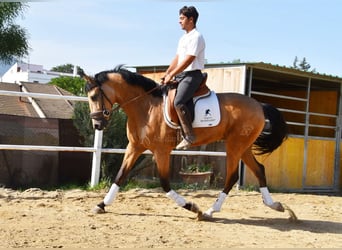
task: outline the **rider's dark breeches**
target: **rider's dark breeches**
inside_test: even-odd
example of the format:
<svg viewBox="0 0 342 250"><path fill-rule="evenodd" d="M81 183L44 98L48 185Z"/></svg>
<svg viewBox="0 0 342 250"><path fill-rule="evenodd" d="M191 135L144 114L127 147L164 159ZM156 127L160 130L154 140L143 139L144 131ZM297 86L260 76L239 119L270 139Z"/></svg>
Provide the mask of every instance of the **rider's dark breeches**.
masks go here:
<svg viewBox="0 0 342 250"><path fill-rule="evenodd" d="M174 106L176 107L181 104L185 104L190 110L193 110L193 105L192 98L196 90L197 90L203 79L202 71L198 70L194 70L196 71L189 71L183 72L177 75L175 78L179 83L178 88L177 86L177 91L174 102Z"/></svg>

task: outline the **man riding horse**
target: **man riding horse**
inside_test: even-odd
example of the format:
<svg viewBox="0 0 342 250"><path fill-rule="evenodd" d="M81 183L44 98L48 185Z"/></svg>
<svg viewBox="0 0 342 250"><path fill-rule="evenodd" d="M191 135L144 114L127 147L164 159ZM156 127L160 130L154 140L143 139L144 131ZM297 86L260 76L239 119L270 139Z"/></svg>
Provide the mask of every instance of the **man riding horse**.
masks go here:
<svg viewBox="0 0 342 250"><path fill-rule="evenodd" d="M176 149L187 149L194 143L195 137L192 126L192 114L194 106L192 98L196 90L197 90L203 79L201 70L204 69L205 57L205 41L203 37L196 28L196 23L199 15L195 7L191 6L189 7L185 6L179 10L179 22L182 28L186 33L181 37L179 41L176 55L166 71L165 75L162 79L162 84L169 84L174 77L177 82L179 82L175 99L174 104L180 123L183 133L183 139L176 147Z"/></svg>

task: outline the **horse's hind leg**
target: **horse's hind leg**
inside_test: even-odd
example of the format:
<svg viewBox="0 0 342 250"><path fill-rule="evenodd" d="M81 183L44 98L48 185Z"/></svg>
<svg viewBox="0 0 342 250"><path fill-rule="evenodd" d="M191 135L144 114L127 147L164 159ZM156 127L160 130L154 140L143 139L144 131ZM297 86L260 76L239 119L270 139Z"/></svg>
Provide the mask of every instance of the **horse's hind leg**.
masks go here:
<svg viewBox="0 0 342 250"><path fill-rule="evenodd" d="M265 169L263 165L257 161L252 153L252 151L250 147L242 156L243 161L253 173L256 177L258 179L260 192L261 192L264 204L273 209L277 211L279 211L284 212L284 208L280 202L273 202L273 200L271 196L267 187L265 172Z"/></svg>

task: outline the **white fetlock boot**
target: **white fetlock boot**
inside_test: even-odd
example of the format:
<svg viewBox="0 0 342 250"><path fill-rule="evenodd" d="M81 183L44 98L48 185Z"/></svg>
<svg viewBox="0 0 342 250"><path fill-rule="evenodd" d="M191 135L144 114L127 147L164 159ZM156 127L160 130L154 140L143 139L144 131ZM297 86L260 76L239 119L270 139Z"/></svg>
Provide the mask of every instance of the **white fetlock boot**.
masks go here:
<svg viewBox="0 0 342 250"><path fill-rule="evenodd" d="M227 196L227 194L223 192L221 192L218 197L217 199L211 208L209 208L206 212L205 211L203 215L206 217L212 218L213 213L215 212L219 212L221 209L223 203Z"/></svg>

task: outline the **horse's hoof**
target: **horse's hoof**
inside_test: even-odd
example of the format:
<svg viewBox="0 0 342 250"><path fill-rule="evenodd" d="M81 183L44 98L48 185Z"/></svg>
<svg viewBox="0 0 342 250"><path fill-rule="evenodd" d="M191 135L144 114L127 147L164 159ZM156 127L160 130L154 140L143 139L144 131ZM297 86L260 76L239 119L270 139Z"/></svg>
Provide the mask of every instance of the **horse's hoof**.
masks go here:
<svg viewBox="0 0 342 250"><path fill-rule="evenodd" d="M102 208L98 206L95 206L92 211L93 213L97 214L101 214L105 213L105 210Z"/></svg>
<svg viewBox="0 0 342 250"><path fill-rule="evenodd" d="M285 210L283 206L280 202L275 202L271 205L270 206L271 208L275 210L280 212L284 212Z"/></svg>
<svg viewBox="0 0 342 250"><path fill-rule="evenodd" d="M191 211L195 213L202 213L199 208L197 204L193 203L191 203Z"/></svg>
<svg viewBox="0 0 342 250"><path fill-rule="evenodd" d="M205 216L207 218L212 218L213 216L214 211L213 208L209 208L208 210L204 212L203 216Z"/></svg>
<svg viewBox="0 0 342 250"><path fill-rule="evenodd" d="M188 202L182 207L192 212L197 213L201 212L198 206L196 206L198 205L192 202Z"/></svg>
<svg viewBox="0 0 342 250"><path fill-rule="evenodd" d="M203 214L200 210L197 214L197 220L200 221L204 219L203 217L205 216Z"/></svg>
<svg viewBox="0 0 342 250"><path fill-rule="evenodd" d="M290 208L285 204L282 206L284 207L287 212L288 210L289 216L290 214L289 221L294 222L299 222L299 221L296 215L292 209Z"/></svg>
<svg viewBox="0 0 342 250"><path fill-rule="evenodd" d="M199 211L197 218L198 221L208 221L212 219L212 216L211 216L205 212L204 213L200 212Z"/></svg>

